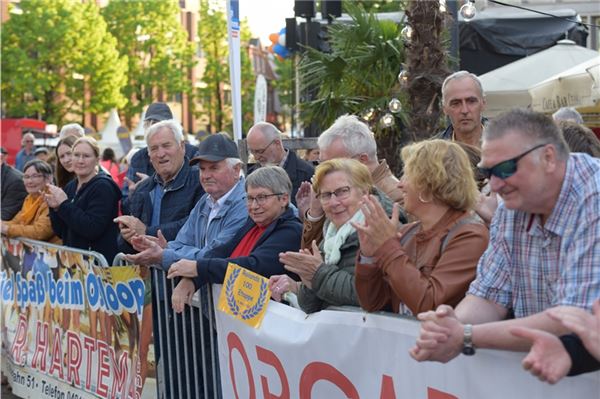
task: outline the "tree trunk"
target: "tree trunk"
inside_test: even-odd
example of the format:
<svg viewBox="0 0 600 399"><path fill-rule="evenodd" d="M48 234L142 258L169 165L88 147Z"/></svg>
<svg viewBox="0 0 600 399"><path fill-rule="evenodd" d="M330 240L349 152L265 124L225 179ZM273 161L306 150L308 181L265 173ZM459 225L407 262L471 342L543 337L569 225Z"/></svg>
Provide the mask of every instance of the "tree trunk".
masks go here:
<svg viewBox="0 0 600 399"><path fill-rule="evenodd" d="M445 77L450 73L447 64L447 55L443 40L444 17L448 14L439 11L439 2L427 0L411 0L406 11L408 22L413 30L410 42L406 44L407 50L408 82L408 92L411 102L408 131L419 140L428 139L439 130L439 122L442 115L441 104L441 86Z"/></svg>

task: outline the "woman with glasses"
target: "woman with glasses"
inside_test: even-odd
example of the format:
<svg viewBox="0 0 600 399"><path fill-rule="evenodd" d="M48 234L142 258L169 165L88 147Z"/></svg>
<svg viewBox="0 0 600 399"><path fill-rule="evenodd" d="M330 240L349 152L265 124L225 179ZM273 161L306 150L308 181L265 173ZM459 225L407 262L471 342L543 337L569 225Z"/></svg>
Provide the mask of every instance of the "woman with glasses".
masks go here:
<svg viewBox="0 0 600 399"><path fill-rule="evenodd" d="M48 206L44 200L43 193L47 184L52 184L52 169L45 161L34 159L25 164L23 176L24 185L28 194L23 203L21 210L8 222L1 222L1 233L9 237L23 237L41 241L46 241L54 243L60 243L60 239L54 234L49 217L49 211Z"/></svg>
<svg viewBox="0 0 600 399"><path fill-rule="evenodd" d="M102 254L110 264L118 251L117 244L118 227L113 221L118 212L118 204L121 197L121 193L119 188L109 175L99 171L99 148L97 143L93 138L84 136L75 141L72 148L72 166L76 177L63 188L48 184L45 196L46 201L50 208L50 217L53 228L57 235L62 238L64 245L82 249L96 251Z"/></svg>
<svg viewBox="0 0 600 399"><path fill-rule="evenodd" d="M274 299L279 301L286 292L296 293L299 306L307 313L316 312L328 306L358 305L358 299L354 285L355 260L359 245L357 233L352 223L364 221L364 216L360 208L363 197L373 191L373 184L370 172L364 165L353 159L334 159L322 163L316 168L313 184L313 189L322 205L327 220L324 226L323 240L319 248L314 240L311 248L305 248L298 252L288 252L280 254L280 260L288 271L298 274L302 281L298 283L287 276L275 276L271 278L270 283Z"/></svg>
<svg viewBox="0 0 600 399"><path fill-rule="evenodd" d="M246 202L249 216L245 224L229 242L208 252L203 259L193 264L184 260L173 263L169 269L167 278L186 277L178 284L173 294L173 309L179 312L183 310L184 304L189 303L194 292L202 285L208 283L223 283L229 261L266 277L286 272L278 258L281 252L290 251L297 251L300 247L302 224L289 206L292 184L285 170L277 166L265 166L253 172L246 180Z"/></svg>
<svg viewBox="0 0 600 399"><path fill-rule="evenodd" d="M434 309L441 304L457 305L464 296L470 283L475 277L477 261L487 247L489 236L488 229L473 212L479 195L472 168L466 153L458 144L445 140L427 140L403 148L401 153L404 164L404 175L399 184L404 198L404 209L415 218L415 222L399 227L395 217L388 218L380 204L371 196L365 199L361 209L365 215L364 221L356 223L360 244L360 253L357 258L356 273L356 287L361 307L369 311L391 308L395 312L406 315L415 315L420 312Z"/></svg>

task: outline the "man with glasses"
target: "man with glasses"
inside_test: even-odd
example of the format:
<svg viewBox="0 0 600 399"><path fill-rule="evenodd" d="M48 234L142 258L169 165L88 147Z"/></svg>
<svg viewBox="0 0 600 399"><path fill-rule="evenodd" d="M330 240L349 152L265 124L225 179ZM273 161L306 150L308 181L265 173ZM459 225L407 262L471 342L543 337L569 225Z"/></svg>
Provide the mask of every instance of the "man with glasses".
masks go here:
<svg viewBox="0 0 600 399"><path fill-rule="evenodd" d="M22 149L16 154L15 168L20 171L23 172L24 165L31 160L35 159L34 136L32 133L25 133L22 138Z"/></svg>
<svg viewBox="0 0 600 399"><path fill-rule="evenodd" d="M600 296L600 269L597 264L600 257L600 161L585 154L571 154L558 128L550 118L534 112L516 109L508 112L493 120L486 128L483 135L481 169L490 179L491 189L503 199L492 220L489 245L479 262L476 279L472 282L466 297L455 309L442 304L437 310L420 314L421 334L410 354L417 360L449 361L459 354L473 355L476 348L486 348L525 351L531 346L527 340L511 335L509 327L525 327L539 329L559 336L570 331L546 314L545 309L563 305L591 309L594 300Z"/></svg>
<svg viewBox="0 0 600 399"><path fill-rule="evenodd" d="M314 173L314 166L298 157L293 151L286 150L282 144L281 133L274 125L266 122L259 122L250 128L247 135L247 144L249 152L253 154L256 161L256 163L248 168L248 174L250 174L260 167L267 165L273 165L282 167L288 175L292 183L292 191L291 202L296 205L295 196L302 182L310 181Z"/></svg>

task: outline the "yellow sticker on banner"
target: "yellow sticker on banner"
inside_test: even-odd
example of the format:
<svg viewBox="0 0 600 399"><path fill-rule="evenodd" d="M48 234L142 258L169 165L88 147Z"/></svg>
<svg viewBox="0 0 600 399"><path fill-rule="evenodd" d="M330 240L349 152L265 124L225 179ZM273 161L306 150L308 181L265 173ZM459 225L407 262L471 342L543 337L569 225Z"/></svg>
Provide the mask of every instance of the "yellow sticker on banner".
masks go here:
<svg viewBox="0 0 600 399"><path fill-rule="evenodd" d="M258 328L262 321L271 295L268 285L268 279L260 275L229 262L218 304L218 309L237 318L252 327Z"/></svg>

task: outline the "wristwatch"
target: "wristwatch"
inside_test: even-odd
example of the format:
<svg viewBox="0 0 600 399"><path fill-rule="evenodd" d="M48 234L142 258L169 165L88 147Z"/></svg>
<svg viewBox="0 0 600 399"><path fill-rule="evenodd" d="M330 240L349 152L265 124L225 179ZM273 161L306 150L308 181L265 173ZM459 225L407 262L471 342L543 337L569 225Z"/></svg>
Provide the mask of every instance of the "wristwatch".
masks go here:
<svg viewBox="0 0 600 399"><path fill-rule="evenodd" d="M462 352L463 355L470 356L474 355L476 351L472 341L472 330L473 328L471 324L465 324L464 327L463 343Z"/></svg>

